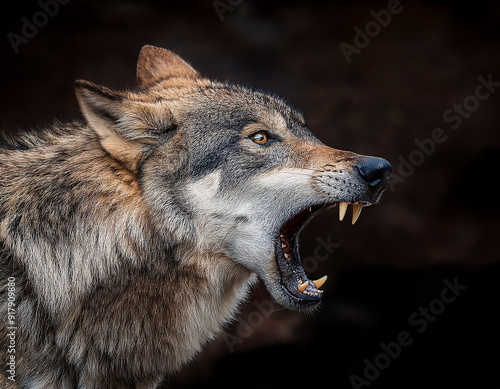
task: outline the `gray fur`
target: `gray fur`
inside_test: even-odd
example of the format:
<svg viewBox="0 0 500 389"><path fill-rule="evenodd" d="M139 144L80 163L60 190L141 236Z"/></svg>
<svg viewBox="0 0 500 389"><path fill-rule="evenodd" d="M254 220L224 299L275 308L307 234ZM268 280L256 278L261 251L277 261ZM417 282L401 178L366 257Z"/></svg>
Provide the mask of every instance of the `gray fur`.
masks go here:
<svg viewBox="0 0 500 389"><path fill-rule="evenodd" d="M19 388L155 388L166 374L172 373L196 355L207 341L215 337L226 323L232 320L258 276L263 279L273 298L290 309L303 309L283 293L274 256L274 240L281 224L300 210L309 205L347 201L332 183L337 175L343 175L353 182L352 200L373 202L377 201L356 178L351 166L358 155L329 148L320 143L305 126L302 115L281 99L260 91L203 79L189 65L169 51L148 46L142 50L138 68L139 83L144 89L131 92L117 92L83 81L77 82L77 96L86 121L55 125L42 133L25 135L13 142L3 142L0 156L0 311L5 318L7 310L7 278L15 277L16 381L10 381L4 368L0 374L0 387ZM261 146L249 139L252 132L264 129L275 136L275 142ZM0 322L2 354L7 348L7 322Z"/></svg>

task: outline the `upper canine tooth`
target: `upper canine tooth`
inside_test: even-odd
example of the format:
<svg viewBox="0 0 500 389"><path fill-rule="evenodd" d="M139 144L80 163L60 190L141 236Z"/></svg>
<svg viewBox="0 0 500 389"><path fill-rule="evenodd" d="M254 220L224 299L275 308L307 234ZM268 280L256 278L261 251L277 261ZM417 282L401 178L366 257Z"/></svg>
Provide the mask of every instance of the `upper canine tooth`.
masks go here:
<svg viewBox="0 0 500 389"><path fill-rule="evenodd" d="M346 202L340 202L339 205L339 220L342 221L346 213L348 205Z"/></svg>
<svg viewBox="0 0 500 389"><path fill-rule="evenodd" d="M327 276L326 275L321 278L317 280L313 281L312 281L315 285L317 289L321 288L326 281L327 280Z"/></svg>
<svg viewBox="0 0 500 389"><path fill-rule="evenodd" d="M352 224L354 225L358 219L360 214L363 207L361 204L355 204L357 205L353 205L353 211L352 220Z"/></svg>

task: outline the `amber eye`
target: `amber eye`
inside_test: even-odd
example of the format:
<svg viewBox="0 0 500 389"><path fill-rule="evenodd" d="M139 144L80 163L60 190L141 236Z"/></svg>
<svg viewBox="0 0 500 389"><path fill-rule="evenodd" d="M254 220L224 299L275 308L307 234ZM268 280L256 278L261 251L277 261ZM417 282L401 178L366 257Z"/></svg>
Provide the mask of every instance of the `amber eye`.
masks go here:
<svg viewBox="0 0 500 389"><path fill-rule="evenodd" d="M252 137L251 138L255 143L263 145L269 141L269 135L264 131L259 131L250 136Z"/></svg>

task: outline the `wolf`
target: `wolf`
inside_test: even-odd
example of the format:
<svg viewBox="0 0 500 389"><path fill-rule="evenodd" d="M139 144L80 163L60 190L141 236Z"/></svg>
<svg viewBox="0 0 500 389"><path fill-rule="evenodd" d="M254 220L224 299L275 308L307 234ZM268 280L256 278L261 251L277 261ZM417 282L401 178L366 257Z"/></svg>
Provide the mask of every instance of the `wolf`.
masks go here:
<svg viewBox="0 0 500 389"><path fill-rule="evenodd" d="M283 99L259 90L204 78L189 64L169 50L147 45L140 51L137 68L138 89L119 92L87 81L75 81L76 96L84 119L66 124L57 123L42 132L29 132L14 139L2 140L0 154L0 293L2 369L0 379L1 388L154 388L192 358L231 321L259 278L277 303L292 310L310 311L321 303L324 278L310 281L301 264L297 237L303 227L318 211L338 206L341 220L351 204L354 224L363 208L379 201L392 169L386 160L328 147L311 133L302 114Z"/></svg>

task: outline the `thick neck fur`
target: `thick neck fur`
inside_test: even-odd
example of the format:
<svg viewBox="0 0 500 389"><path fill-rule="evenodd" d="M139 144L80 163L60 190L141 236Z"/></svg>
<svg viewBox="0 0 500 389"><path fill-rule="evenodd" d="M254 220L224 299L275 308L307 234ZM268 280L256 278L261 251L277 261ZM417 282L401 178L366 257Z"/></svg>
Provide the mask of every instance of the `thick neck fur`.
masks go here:
<svg viewBox="0 0 500 389"><path fill-rule="evenodd" d="M111 158L99 146L95 135L83 125L75 124L42 137L27 137L22 144L0 154L0 227L1 258L0 269L2 280L12 276L17 278L18 334L18 355L25 360L18 374L29 388L47 382L59 382L61 388L74 387L80 382L95 382L97 387L155 386L165 373L174 371L196 354L207 340L214 337L224 324L234 316L239 302L243 300L255 278L253 274L221 254L195 252L188 242L175 241L154 227L149 209L143 202L141 188L136 177ZM41 331L47 334L44 344L34 344L29 335ZM58 365L58 370L51 371L48 367Z"/></svg>

